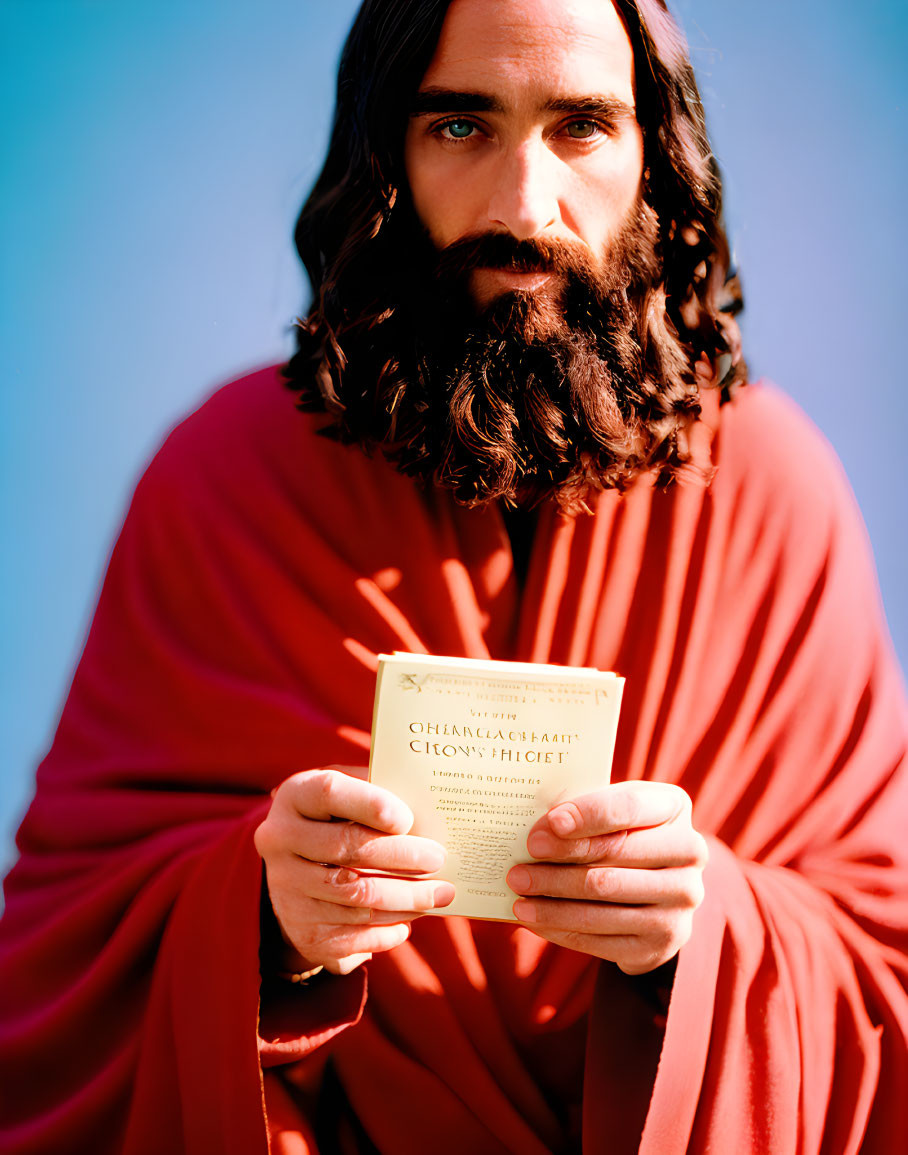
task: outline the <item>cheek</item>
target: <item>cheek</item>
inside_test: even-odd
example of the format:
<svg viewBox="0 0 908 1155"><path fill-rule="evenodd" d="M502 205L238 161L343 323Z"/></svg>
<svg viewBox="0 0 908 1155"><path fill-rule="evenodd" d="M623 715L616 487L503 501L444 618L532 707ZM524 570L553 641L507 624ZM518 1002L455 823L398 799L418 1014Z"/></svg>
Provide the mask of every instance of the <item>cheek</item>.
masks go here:
<svg viewBox="0 0 908 1155"><path fill-rule="evenodd" d="M600 243L620 229L635 209L642 191L642 149L629 149L625 155L615 158L601 169L585 173L583 178L575 186L572 199L578 227L591 235L590 239Z"/></svg>
<svg viewBox="0 0 908 1155"><path fill-rule="evenodd" d="M405 145L404 159L406 175L410 194L416 215L429 232L432 239L436 244L443 241L444 222L447 215L446 198L446 183L441 178L437 165L431 164L424 148L408 139Z"/></svg>
<svg viewBox="0 0 908 1155"><path fill-rule="evenodd" d="M412 200L417 217L429 233L431 239L437 247L442 247L461 237L466 230L465 198L450 181L428 181L424 179L410 185Z"/></svg>
<svg viewBox="0 0 908 1155"><path fill-rule="evenodd" d="M407 139L405 143L404 166L411 198L416 215L428 231L433 242L440 247L460 238L471 231L481 194L481 183L463 158L449 156L429 142Z"/></svg>
<svg viewBox="0 0 908 1155"><path fill-rule="evenodd" d="M424 180L411 183L410 188L414 209L419 220L429 233L431 239L437 247L446 243L446 234L448 230L448 213L446 205L440 195L440 190Z"/></svg>
<svg viewBox="0 0 908 1155"><path fill-rule="evenodd" d="M413 205L418 217L423 220L424 206L429 198L425 188L427 177L419 148L413 140L410 132L405 136L404 155L404 169L408 188Z"/></svg>
<svg viewBox="0 0 908 1155"><path fill-rule="evenodd" d="M637 131L626 140L625 147L621 150L616 187L626 208L636 203L642 193L643 177L643 142L642 133L638 127Z"/></svg>

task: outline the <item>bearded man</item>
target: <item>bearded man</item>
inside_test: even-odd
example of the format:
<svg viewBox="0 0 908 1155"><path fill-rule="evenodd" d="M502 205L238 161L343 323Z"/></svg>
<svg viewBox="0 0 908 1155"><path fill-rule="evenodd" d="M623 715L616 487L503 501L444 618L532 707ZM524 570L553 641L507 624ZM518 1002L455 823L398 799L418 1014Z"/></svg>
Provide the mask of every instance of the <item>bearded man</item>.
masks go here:
<svg viewBox="0 0 908 1155"><path fill-rule="evenodd" d="M315 297L287 375L298 402L273 370L230 384L173 433L140 484L111 565L82 662L19 840L22 857L9 878L2 960L5 1151L250 1152L888 1152L907 1131L905 709L858 517L831 455L804 419L768 387L746 386L716 173L683 40L659 0L366 0L343 53L332 146L296 231ZM526 863L511 870L516 924L440 917L454 890L434 877L445 851L412 833L409 808L365 778L376 655L393 649L598 666L628 677L612 786L556 806L530 832Z"/></svg>

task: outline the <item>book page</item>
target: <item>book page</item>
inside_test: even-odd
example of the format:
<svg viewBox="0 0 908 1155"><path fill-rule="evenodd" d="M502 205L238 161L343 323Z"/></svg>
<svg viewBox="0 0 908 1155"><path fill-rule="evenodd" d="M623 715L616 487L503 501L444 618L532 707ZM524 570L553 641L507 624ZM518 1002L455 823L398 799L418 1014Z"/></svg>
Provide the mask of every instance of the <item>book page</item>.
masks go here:
<svg viewBox="0 0 908 1155"><path fill-rule="evenodd" d="M623 683L615 674L575 668L395 655L380 657L369 779L395 793L411 807L417 819L411 832L436 839L446 847L449 856L438 876L455 884L456 900L438 914L512 920L515 895L504 882L510 866L529 860L525 839L534 822L555 804L608 784Z"/></svg>

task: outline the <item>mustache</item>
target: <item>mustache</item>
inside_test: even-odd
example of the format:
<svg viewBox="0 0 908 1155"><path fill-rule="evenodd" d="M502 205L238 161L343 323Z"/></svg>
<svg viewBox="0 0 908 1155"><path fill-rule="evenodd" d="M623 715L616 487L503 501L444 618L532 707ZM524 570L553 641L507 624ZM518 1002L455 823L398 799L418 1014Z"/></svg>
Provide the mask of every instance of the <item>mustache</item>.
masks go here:
<svg viewBox="0 0 908 1155"><path fill-rule="evenodd" d="M518 239L506 232L491 232L464 237L448 245L436 255L436 273L440 276L460 277L478 268L490 268L525 273L547 273L578 276L586 280L595 280L595 271L587 252L583 246L537 238Z"/></svg>

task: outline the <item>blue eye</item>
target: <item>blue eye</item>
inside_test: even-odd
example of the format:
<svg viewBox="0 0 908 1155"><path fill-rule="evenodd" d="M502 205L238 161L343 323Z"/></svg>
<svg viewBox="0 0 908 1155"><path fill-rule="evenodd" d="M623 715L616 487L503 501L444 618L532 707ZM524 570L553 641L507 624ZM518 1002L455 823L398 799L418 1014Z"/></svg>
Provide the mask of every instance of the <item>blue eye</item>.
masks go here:
<svg viewBox="0 0 908 1155"><path fill-rule="evenodd" d="M449 122L443 126L445 131L454 139L466 139L474 132L475 126L470 122L458 120Z"/></svg>

